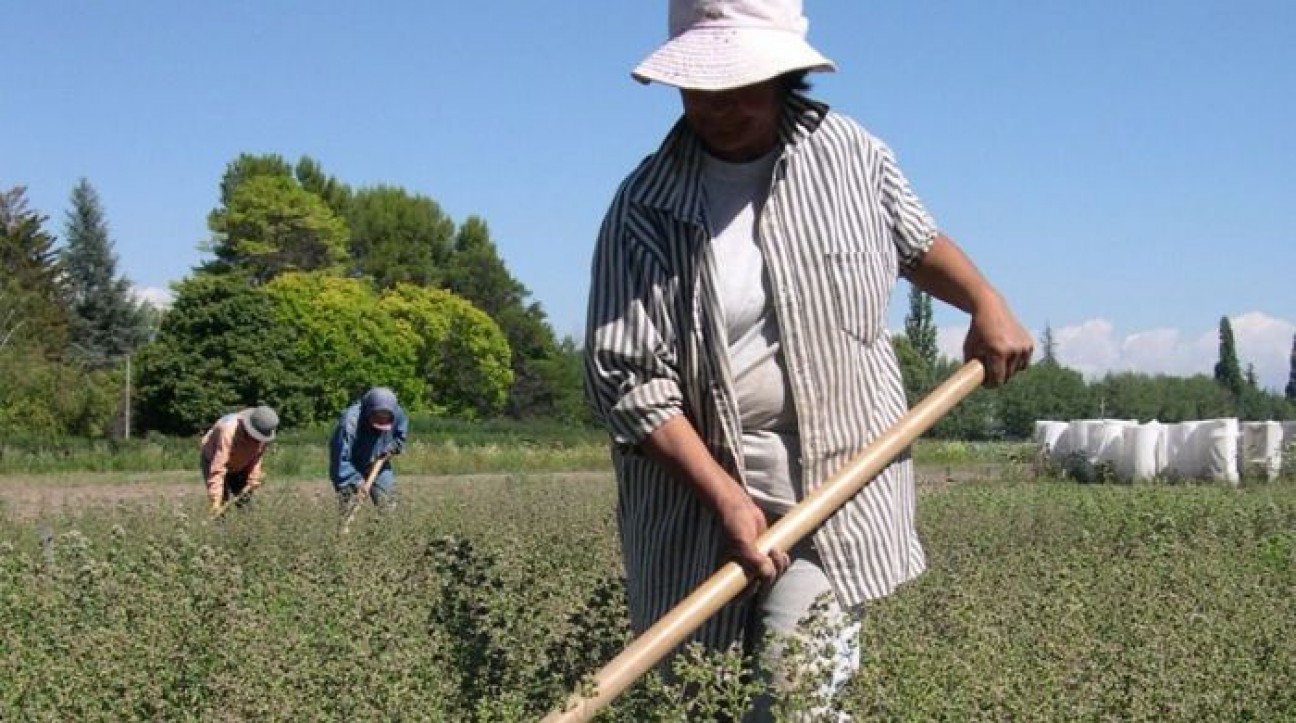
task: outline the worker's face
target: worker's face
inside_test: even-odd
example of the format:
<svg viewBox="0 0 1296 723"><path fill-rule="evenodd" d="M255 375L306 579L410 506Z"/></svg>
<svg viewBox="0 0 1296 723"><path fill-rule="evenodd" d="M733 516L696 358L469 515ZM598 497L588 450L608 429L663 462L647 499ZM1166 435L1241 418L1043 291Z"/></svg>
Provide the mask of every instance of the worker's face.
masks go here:
<svg viewBox="0 0 1296 723"><path fill-rule="evenodd" d="M777 141L777 132L783 93L777 78L753 85L722 91L681 90L682 99L686 121L712 155L729 162L743 162L758 159L773 149Z"/></svg>
<svg viewBox="0 0 1296 723"><path fill-rule="evenodd" d="M369 422L374 428L382 430L388 429L393 425L394 418L391 412L384 410L378 410L369 414Z"/></svg>

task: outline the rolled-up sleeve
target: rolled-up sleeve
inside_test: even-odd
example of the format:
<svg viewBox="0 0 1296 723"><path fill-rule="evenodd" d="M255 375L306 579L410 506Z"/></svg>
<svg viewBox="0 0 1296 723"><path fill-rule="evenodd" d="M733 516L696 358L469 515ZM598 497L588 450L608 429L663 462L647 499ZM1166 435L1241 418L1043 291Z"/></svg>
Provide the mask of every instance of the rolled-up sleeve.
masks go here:
<svg viewBox="0 0 1296 723"><path fill-rule="evenodd" d="M887 213L893 241L896 247L901 271L905 273L914 268L934 243L938 230L936 223L912 189L889 147L873 138L879 157L879 179L882 204Z"/></svg>
<svg viewBox="0 0 1296 723"><path fill-rule="evenodd" d="M684 412L670 304L666 301L674 281L665 274L661 261L634 243L624 224L622 202L615 202L601 229L592 263L585 346L585 390L596 416L604 425L617 445L635 446L665 422Z"/></svg>

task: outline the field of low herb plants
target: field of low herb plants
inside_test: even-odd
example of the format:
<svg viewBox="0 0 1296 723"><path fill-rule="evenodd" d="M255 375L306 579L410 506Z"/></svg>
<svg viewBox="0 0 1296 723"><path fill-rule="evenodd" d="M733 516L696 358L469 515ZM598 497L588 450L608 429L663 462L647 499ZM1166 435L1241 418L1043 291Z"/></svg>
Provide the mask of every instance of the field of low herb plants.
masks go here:
<svg viewBox="0 0 1296 723"><path fill-rule="evenodd" d="M200 502L73 509L33 516L0 514L0 720L356 720L501 721L538 719L584 674L595 671L628 641L609 476L530 473L492 477L403 478L402 505L386 518L365 507L348 536L339 535L332 501L271 487L252 506L215 525L204 523ZM920 500L920 522L932 569L922 579L870 607L863 632L865 666L847 688L843 706L862 720L1291 720L1296 714L1296 484L1289 480L1248 487L1083 485L1010 473L994 479L939 486ZM704 720L742 709L756 686L735 676L733 658L683 658L681 685L650 677L607 712L606 720ZM809 694L798 692L784 706L793 709Z"/></svg>

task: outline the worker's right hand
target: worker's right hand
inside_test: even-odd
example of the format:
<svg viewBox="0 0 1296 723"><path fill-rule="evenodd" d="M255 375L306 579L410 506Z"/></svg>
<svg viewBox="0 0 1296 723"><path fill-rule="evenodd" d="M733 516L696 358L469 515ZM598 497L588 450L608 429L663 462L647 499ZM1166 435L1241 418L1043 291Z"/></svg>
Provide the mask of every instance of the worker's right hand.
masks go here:
<svg viewBox="0 0 1296 723"><path fill-rule="evenodd" d="M790 561L785 552L773 550L768 555L761 553L754 543L767 530L768 523L764 513L745 491L740 489L738 493L729 495L717 505L716 510L729 541L734 560L762 585L770 584L789 567Z"/></svg>
<svg viewBox="0 0 1296 723"><path fill-rule="evenodd" d="M217 514L221 509L222 505L222 501L220 497L209 497L209 512L213 515Z"/></svg>

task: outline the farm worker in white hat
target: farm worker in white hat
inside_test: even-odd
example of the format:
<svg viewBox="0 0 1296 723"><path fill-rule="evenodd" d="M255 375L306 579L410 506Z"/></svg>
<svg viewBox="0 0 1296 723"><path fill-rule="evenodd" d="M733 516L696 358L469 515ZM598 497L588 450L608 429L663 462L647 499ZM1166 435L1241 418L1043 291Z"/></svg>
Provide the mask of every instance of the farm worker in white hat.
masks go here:
<svg viewBox="0 0 1296 723"><path fill-rule="evenodd" d="M907 403L887 324L887 302L900 276L972 316L963 352L986 363L988 385L999 385L1029 364L1034 343L1001 296L936 224L914 193L889 148L851 119L808 97L808 73L834 71L835 64L807 41L808 22L799 0L671 0L668 40L632 70L635 80L677 87L684 112L657 149L623 180L604 219L594 253L586 330L586 390L611 437L631 619L637 633L646 629L715 572L726 559L735 559L762 582L758 593L730 603L698 631L695 638L714 648L743 644L778 675L781 647L765 641L799 633L816 598L827 602L827 622L839 630L828 692L845 681L857 667L856 628L865 602L886 595L925 570L925 557L913 523L916 501L911 460L900 457L792 553L761 554L754 544L760 534L903 415ZM769 701L763 698L752 717L769 717Z"/></svg>
<svg viewBox="0 0 1296 723"><path fill-rule="evenodd" d="M201 442L201 467L211 511L215 513L231 500L236 499L239 505L246 504L252 494L263 482L262 460L268 446L274 439L280 420L275 410L268 406L259 406L223 416L204 435Z"/></svg>
<svg viewBox="0 0 1296 723"><path fill-rule="evenodd" d="M400 405L395 392L386 387L377 386L370 389L357 401L349 405L340 416L330 439L330 479L339 499L342 514L346 516L352 506L362 502L356 494L372 465L379 462L382 466L369 492L372 502L382 510L389 510L395 505L395 478L391 463L391 457L403 451L408 432L408 416Z"/></svg>

